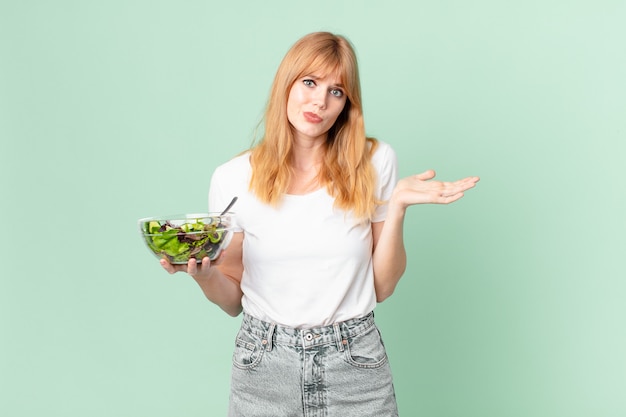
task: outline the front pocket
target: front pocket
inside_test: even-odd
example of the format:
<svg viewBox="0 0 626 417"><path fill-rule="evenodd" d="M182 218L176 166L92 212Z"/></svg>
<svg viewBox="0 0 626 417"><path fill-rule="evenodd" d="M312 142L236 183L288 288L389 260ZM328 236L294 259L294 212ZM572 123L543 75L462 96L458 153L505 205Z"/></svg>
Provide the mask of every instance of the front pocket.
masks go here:
<svg viewBox="0 0 626 417"><path fill-rule="evenodd" d="M371 326L366 332L351 338L347 339L345 354L347 362L355 367L364 368L379 368L387 362L387 354L379 332L376 326Z"/></svg>
<svg viewBox="0 0 626 417"><path fill-rule="evenodd" d="M265 350L263 345L253 337L240 331L236 338L233 356L233 365L240 369L250 369L256 366L260 361Z"/></svg>

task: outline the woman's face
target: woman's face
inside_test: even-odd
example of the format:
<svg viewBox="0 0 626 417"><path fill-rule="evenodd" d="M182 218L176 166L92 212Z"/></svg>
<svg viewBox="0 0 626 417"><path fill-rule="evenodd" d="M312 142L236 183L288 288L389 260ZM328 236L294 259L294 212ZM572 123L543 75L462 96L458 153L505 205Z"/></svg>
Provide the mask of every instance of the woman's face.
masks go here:
<svg viewBox="0 0 626 417"><path fill-rule="evenodd" d="M292 86L288 96L287 111L288 120L292 126L296 140L326 140L327 134L344 108L346 101L346 95L343 87L336 76L319 77L314 75L307 75L297 80Z"/></svg>

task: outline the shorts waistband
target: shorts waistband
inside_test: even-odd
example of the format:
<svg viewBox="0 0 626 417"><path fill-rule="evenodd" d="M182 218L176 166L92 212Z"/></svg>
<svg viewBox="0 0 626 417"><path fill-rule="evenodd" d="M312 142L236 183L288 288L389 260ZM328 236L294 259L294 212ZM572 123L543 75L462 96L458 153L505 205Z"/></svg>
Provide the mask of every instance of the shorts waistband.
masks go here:
<svg viewBox="0 0 626 417"><path fill-rule="evenodd" d="M330 325L312 328L301 329L284 326L260 320L243 312L242 329L257 335L262 338L267 338L269 343L279 343L284 345L301 346L305 347L333 343L340 343L344 340L351 338L363 333L375 325L373 311L362 317L350 319L346 321L340 322Z"/></svg>

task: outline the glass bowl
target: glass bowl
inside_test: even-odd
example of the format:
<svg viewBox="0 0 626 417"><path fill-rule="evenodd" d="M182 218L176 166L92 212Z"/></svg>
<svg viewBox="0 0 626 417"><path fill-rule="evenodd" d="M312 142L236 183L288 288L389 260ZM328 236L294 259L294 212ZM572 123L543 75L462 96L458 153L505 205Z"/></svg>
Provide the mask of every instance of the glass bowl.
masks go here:
<svg viewBox="0 0 626 417"><path fill-rule="evenodd" d="M232 237L232 231L231 227L234 214L229 212L224 214L215 213L182 214L167 216L142 218L138 220L140 232L145 243L150 251L159 259L163 258L174 264L186 264L193 257L199 264L206 255L213 261L218 258L222 250L228 246Z"/></svg>

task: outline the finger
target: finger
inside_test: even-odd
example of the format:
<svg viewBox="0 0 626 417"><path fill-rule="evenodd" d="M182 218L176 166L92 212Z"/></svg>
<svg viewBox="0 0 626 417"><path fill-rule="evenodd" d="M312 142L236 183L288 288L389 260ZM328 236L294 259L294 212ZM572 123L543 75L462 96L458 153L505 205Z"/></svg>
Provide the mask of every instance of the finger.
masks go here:
<svg viewBox="0 0 626 417"><path fill-rule="evenodd" d="M476 184L480 179L479 177L468 177L461 180L457 181L457 183L461 184L470 188L475 186Z"/></svg>
<svg viewBox="0 0 626 417"><path fill-rule="evenodd" d="M414 176L419 180L424 181L429 180L435 177L436 174L434 170L430 169Z"/></svg>
<svg viewBox="0 0 626 417"><path fill-rule="evenodd" d="M477 177L470 177L459 180L452 183L445 183L443 187L443 194L448 195L452 195L457 193L462 192L475 187L477 181Z"/></svg>
<svg viewBox="0 0 626 417"><path fill-rule="evenodd" d="M460 181L464 183L475 185L480 179L479 177L474 176L472 177L468 177L461 180Z"/></svg>
<svg viewBox="0 0 626 417"><path fill-rule="evenodd" d="M190 258L187 264L187 273L192 276L196 275L198 271L197 262L198 261L194 258Z"/></svg>
<svg viewBox="0 0 626 417"><path fill-rule="evenodd" d="M161 259L160 262L163 267L171 274L173 274L179 272L186 272L187 270L187 265L171 264L168 260L164 259Z"/></svg>
<svg viewBox="0 0 626 417"><path fill-rule="evenodd" d="M210 267L212 262L208 256L205 256L201 261L201 269L204 270L208 270Z"/></svg>
<svg viewBox="0 0 626 417"><path fill-rule="evenodd" d="M161 265L168 273L172 274L176 272L174 266L165 259L160 259L160 261L159 261Z"/></svg>
<svg viewBox="0 0 626 417"><path fill-rule="evenodd" d="M463 191L468 190L475 187L477 182L479 181L478 177L472 177L467 179L460 185L462 190Z"/></svg>

